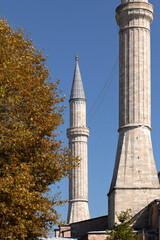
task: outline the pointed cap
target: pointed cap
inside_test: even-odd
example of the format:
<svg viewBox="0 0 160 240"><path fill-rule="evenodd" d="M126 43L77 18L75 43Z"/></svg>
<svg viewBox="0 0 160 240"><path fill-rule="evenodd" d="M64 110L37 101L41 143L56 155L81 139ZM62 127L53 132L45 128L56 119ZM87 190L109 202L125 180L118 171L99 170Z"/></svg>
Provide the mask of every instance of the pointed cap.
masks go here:
<svg viewBox="0 0 160 240"><path fill-rule="evenodd" d="M75 99L85 99L85 94L84 92L82 80L79 67L78 60L78 56L76 55L75 61L76 59L76 64L74 74L72 86L70 98L70 100Z"/></svg>

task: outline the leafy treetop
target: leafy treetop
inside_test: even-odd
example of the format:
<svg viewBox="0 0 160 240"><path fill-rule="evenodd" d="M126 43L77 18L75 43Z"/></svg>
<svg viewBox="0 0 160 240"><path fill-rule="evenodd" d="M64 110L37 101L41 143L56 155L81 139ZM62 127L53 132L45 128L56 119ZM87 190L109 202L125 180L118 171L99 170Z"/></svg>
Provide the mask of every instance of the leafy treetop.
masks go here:
<svg viewBox="0 0 160 240"><path fill-rule="evenodd" d="M64 123L63 116L64 106L59 104L64 101L64 97L58 87L60 81L51 82L49 75L49 71L45 64L46 59L43 55L42 51L37 50L29 38L25 39L23 29L14 30L8 25L6 20L0 19L0 239L38 239L38 237L45 237L50 228L59 221L59 216L55 210L55 206L63 203L59 195L54 195L52 199L47 196L47 192L50 190L49 185L54 184L58 181L67 176L76 163L70 155L70 151L66 148L62 147L62 142L57 139L57 127Z"/></svg>
<svg viewBox="0 0 160 240"><path fill-rule="evenodd" d="M121 212L118 216L117 214L118 222L119 223L114 223L114 225L113 229L110 234L109 233L109 231L106 232L109 234L109 237L106 239L121 240L138 240L140 239L140 235L134 232L131 211L132 210L128 209L125 211L121 211Z"/></svg>

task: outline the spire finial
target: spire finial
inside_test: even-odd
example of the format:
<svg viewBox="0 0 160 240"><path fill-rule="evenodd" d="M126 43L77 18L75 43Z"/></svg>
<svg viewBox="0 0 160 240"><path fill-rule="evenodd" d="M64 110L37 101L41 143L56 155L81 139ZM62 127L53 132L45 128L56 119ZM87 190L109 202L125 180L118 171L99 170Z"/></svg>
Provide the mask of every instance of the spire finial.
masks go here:
<svg viewBox="0 0 160 240"><path fill-rule="evenodd" d="M75 60L78 61L78 55L76 54Z"/></svg>

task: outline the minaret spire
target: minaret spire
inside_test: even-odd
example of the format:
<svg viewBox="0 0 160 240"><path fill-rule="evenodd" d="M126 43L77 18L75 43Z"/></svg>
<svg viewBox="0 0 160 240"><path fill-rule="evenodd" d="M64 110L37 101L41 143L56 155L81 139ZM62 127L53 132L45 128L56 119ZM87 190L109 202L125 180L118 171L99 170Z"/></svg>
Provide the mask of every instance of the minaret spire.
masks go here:
<svg viewBox="0 0 160 240"><path fill-rule="evenodd" d="M75 61L76 59L76 64L74 74L72 86L70 97L70 100L75 99L85 99L85 95L83 85L80 71L78 61L78 57L76 54Z"/></svg>
<svg viewBox="0 0 160 240"><path fill-rule="evenodd" d="M72 223L85 220L90 218L89 214L88 203L88 162L87 145L87 141L89 134L89 130L86 126L86 101L83 86L82 80L78 63L78 56L75 57L76 63L73 80L70 98L69 103L70 101L70 127L67 131L67 136L69 139L69 147L71 150L71 154L75 157L79 156L80 162L79 166L73 169L72 170L69 180L69 199L68 218L67 220L69 224Z"/></svg>
<svg viewBox="0 0 160 240"><path fill-rule="evenodd" d="M109 193L108 195L109 199L109 227L113 227L113 223L115 220L115 215L129 208L132 209L132 213L135 214L149 203L160 196L160 188L155 164L153 155L150 131L151 131L151 84L150 61L150 25L153 19L153 6L147 2L149 0L121 0L121 4L116 10L116 19L120 28L119 35L119 118L119 138L116 158L113 176Z"/></svg>

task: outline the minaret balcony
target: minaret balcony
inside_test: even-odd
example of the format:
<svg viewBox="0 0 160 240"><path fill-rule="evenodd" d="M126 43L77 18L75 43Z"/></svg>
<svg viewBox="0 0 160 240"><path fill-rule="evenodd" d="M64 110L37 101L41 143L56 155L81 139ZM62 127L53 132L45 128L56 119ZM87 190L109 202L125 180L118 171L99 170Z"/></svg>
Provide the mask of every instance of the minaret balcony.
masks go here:
<svg viewBox="0 0 160 240"><path fill-rule="evenodd" d="M128 2L130 3L122 4L116 9L116 20L118 25L120 26L121 30L127 28L145 28L149 30L150 30L150 25L153 19L153 7L151 4L144 2ZM146 21L147 19L147 23Z"/></svg>
<svg viewBox="0 0 160 240"><path fill-rule="evenodd" d="M67 129L67 137L70 138L77 136L84 136L88 137L89 135L89 128L87 127L73 127L75 128L71 128Z"/></svg>

